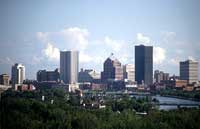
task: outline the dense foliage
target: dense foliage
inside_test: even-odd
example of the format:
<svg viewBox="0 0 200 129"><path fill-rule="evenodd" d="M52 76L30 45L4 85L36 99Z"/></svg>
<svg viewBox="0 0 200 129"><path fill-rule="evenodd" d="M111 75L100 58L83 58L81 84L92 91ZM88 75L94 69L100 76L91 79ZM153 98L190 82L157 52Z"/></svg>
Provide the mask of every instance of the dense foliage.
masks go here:
<svg viewBox="0 0 200 129"><path fill-rule="evenodd" d="M73 95L69 94L65 94L62 90L45 90L47 91L23 92L18 92L8 91L3 94L1 98L1 108L0 113L1 129L200 129L200 110L196 109L183 109L168 111L149 111L148 115L144 116L138 116L131 108L137 105L141 106L142 105L146 105L146 103L133 100L116 101L110 102L111 105L104 109L95 109L91 110L78 106L78 98ZM40 100L42 95L46 96L44 101ZM51 99L55 100L53 104L51 104Z"/></svg>

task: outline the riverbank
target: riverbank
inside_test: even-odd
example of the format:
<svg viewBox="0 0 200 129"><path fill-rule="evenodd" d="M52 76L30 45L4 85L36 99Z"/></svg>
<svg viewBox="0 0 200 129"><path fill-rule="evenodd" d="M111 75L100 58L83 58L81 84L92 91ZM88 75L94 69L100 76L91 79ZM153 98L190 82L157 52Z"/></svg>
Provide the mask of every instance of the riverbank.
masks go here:
<svg viewBox="0 0 200 129"><path fill-rule="evenodd" d="M154 95L158 95L167 97L171 97L183 99L195 101L200 101L200 91L190 91L192 92L179 90L169 89L164 89L166 90L155 91L151 91L151 94Z"/></svg>
<svg viewBox="0 0 200 129"><path fill-rule="evenodd" d="M169 95L165 95L157 94L155 95L159 95L163 97L168 97L181 99L193 101L200 102L200 99L190 98L181 96Z"/></svg>

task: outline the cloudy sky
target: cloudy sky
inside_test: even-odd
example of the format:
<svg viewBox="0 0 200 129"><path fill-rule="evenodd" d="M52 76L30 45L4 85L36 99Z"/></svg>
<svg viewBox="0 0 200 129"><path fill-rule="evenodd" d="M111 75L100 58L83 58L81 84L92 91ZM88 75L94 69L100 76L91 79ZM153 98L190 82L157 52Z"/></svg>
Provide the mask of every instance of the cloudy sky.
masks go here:
<svg viewBox="0 0 200 129"><path fill-rule="evenodd" d="M41 69L53 70L59 66L59 50L80 50L80 68L95 68L98 72L102 70L104 61L112 52L123 64L130 63L134 63L134 46L139 44L154 45L154 70L159 69L172 74L179 74L179 61L188 59L194 59L200 61L200 0L122 0L55 0L0 0L0 73L6 73L10 74L12 64L17 62L25 64L27 78L34 79L37 71Z"/></svg>

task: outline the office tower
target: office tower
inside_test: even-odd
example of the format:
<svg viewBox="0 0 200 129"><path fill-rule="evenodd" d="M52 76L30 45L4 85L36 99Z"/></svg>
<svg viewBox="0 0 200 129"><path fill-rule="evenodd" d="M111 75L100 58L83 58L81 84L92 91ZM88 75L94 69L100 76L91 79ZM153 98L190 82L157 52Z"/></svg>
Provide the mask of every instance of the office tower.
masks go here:
<svg viewBox="0 0 200 129"><path fill-rule="evenodd" d="M154 72L154 76L155 82L160 83L161 79L160 75L160 71L159 70L155 70Z"/></svg>
<svg viewBox="0 0 200 129"><path fill-rule="evenodd" d="M127 64L123 66L123 75L124 79L126 79L130 81L135 81L135 74L134 65L132 64Z"/></svg>
<svg viewBox="0 0 200 129"><path fill-rule="evenodd" d="M163 79L161 80L169 80L169 73L164 73L163 75Z"/></svg>
<svg viewBox="0 0 200 129"><path fill-rule="evenodd" d="M60 76L62 81L67 84L76 84L78 81L78 77L79 61L79 52L77 51L61 51L60 54Z"/></svg>
<svg viewBox="0 0 200 129"><path fill-rule="evenodd" d="M138 45L140 46L135 46L135 82L136 80L138 84L140 84L151 85L153 82L153 47L151 46Z"/></svg>
<svg viewBox="0 0 200 129"><path fill-rule="evenodd" d="M110 79L113 80L122 80L123 78L123 70L120 62L115 58L114 57L112 53L110 57L109 57L105 60L103 69L104 69L102 73L101 74L101 78L103 81L110 80Z"/></svg>
<svg viewBox="0 0 200 129"><path fill-rule="evenodd" d="M25 66L21 65L23 64L17 64L16 62L16 64L12 66L12 73L11 71L12 75L12 80L11 78L12 82L12 86L15 86L15 84L22 84L25 79Z"/></svg>
<svg viewBox="0 0 200 129"><path fill-rule="evenodd" d="M180 79L183 80L187 80L188 82L189 83L198 82L198 63L197 61L189 60L185 60L187 61L180 62Z"/></svg>
<svg viewBox="0 0 200 129"><path fill-rule="evenodd" d="M159 82L163 81L169 80L169 73L164 73L163 71L155 70L154 73L154 78L157 83L161 83Z"/></svg>
<svg viewBox="0 0 200 129"><path fill-rule="evenodd" d="M5 85L8 86L9 84L10 79L9 81L9 75L5 74L1 74L3 75L0 75L0 83L1 85Z"/></svg>
<svg viewBox="0 0 200 129"><path fill-rule="evenodd" d="M45 82L43 81L50 82L58 82L60 77L60 73L59 73L58 69L56 69L53 71L39 70L37 73L37 81L40 82Z"/></svg>

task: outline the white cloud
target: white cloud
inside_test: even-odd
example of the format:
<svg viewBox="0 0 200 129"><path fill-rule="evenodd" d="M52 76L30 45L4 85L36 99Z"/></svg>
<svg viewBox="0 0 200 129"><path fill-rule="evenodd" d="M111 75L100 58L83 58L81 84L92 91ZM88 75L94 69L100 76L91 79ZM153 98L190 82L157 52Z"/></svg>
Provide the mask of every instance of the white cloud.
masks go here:
<svg viewBox="0 0 200 129"><path fill-rule="evenodd" d="M80 52L79 57L80 64L81 63L88 63L92 61L94 59L92 57L87 54L83 53L84 52Z"/></svg>
<svg viewBox="0 0 200 129"><path fill-rule="evenodd" d="M97 64L102 63L109 55L109 54L113 52L119 58L123 61L127 62L128 58L127 60L128 47L123 40L115 40L112 38L108 36L106 36L102 39L93 40L89 42L89 31L86 29L75 27L70 27L72 28L67 28L60 30L62 31L54 32L38 32L37 35L38 39L46 44L46 47L42 50L43 55L51 60L55 60L56 62L59 57L59 50L78 50L80 53L79 57L80 61L80 63L87 63L91 62ZM122 55L126 55L126 57L121 57Z"/></svg>
<svg viewBox="0 0 200 129"><path fill-rule="evenodd" d="M149 46L153 46L153 61L155 64L159 64L163 63L163 62L166 58L166 50L163 48L159 46L155 45L153 45L153 42L150 37L146 36L145 35L141 33L137 33L137 38L136 36L137 42L137 44L141 44L142 43L144 45Z"/></svg>
<svg viewBox="0 0 200 129"><path fill-rule="evenodd" d="M141 44L148 45L150 43L151 39L149 37L145 36L141 33L137 33L137 41L139 44L143 43Z"/></svg>
<svg viewBox="0 0 200 129"><path fill-rule="evenodd" d="M55 47L50 43L48 43L47 46L43 51L44 55L50 60L55 60L53 59L58 60L59 58L59 49Z"/></svg>
<svg viewBox="0 0 200 129"><path fill-rule="evenodd" d="M177 56L176 58L173 58L169 60L169 64L175 65L179 65L180 60Z"/></svg>
<svg viewBox="0 0 200 129"><path fill-rule="evenodd" d="M37 37L38 39L46 44L48 44L48 42L50 42L55 46L59 48L61 50L65 49L70 50L77 50L82 51L80 50L85 50L88 44L88 41L89 33L87 29L80 28L76 27L71 27L73 28L66 28L56 32L37 32Z"/></svg>
<svg viewBox="0 0 200 129"><path fill-rule="evenodd" d="M197 61L196 60L193 56L188 56L188 59L193 61Z"/></svg>
<svg viewBox="0 0 200 129"><path fill-rule="evenodd" d="M119 52L122 47L122 46L124 43L124 41L120 41L114 40L108 36L105 36L104 43L105 41L105 44L115 52Z"/></svg>
<svg viewBox="0 0 200 129"><path fill-rule="evenodd" d="M61 31L60 34L61 35L64 37L67 48L68 46L71 49L81 50L85 50L88 44L88 41L89 33L87 29L83 29L76 27L72 27L74 28L68 28Z"/></svg>
<svg viewBox="0 0 200 129"><path fill-rule="evenodd" d="M46 44L46 46L42 51L42 53L43 55L51 60L55 60L56 62L59 58L59 50L77 50L81 53L86 53L84 52L88 45L88 41L89 33L87 29L84 29L76 27L71 27L73 28L67 28L60 30L62 31L54 32L38 32L37 34L37 38L45 44ZM87 56L84 54L85 55L81 55L85 58L83 62L90 60L88 54Z"/></svg>
<svg viewBox="0 0 200 129"><path fill-rule="evenodd" d="M153 60L155 64L160 64L165 60L166 56L166 50L160 47L154 47L153 50Z"/></svg>
<svg viewBox="0 0 200 129"><path fill-rule="evenodd" d="M132 42L128 43L123 40L116 40L109 36L106 36L102 39L93 40L89 40L90 32L86 29L75 27L70 27L72 28L67 28L60 30L62 31L54 32L38 32L37 35L40 40L46 44L46 46L42 51L43 55L49 59L50 60L54 61L58 61L59 59L59 51L62 50L78 50L80 54L79 59L80 63L85 64L91 63L95 65L104 64L102 64L109 55L110 53L114 53L114 54L123 64L126 63L132 63L134 56L133 51L134 53L131 43ZM160 64L164 62L166 58L166 50L163 48L159 46L154 46L154 63L156 64ZM141 33L137 33L137 43L141 43L145 45L152 45L153 42L150 37L146 36L145 35Z"/></svg>

